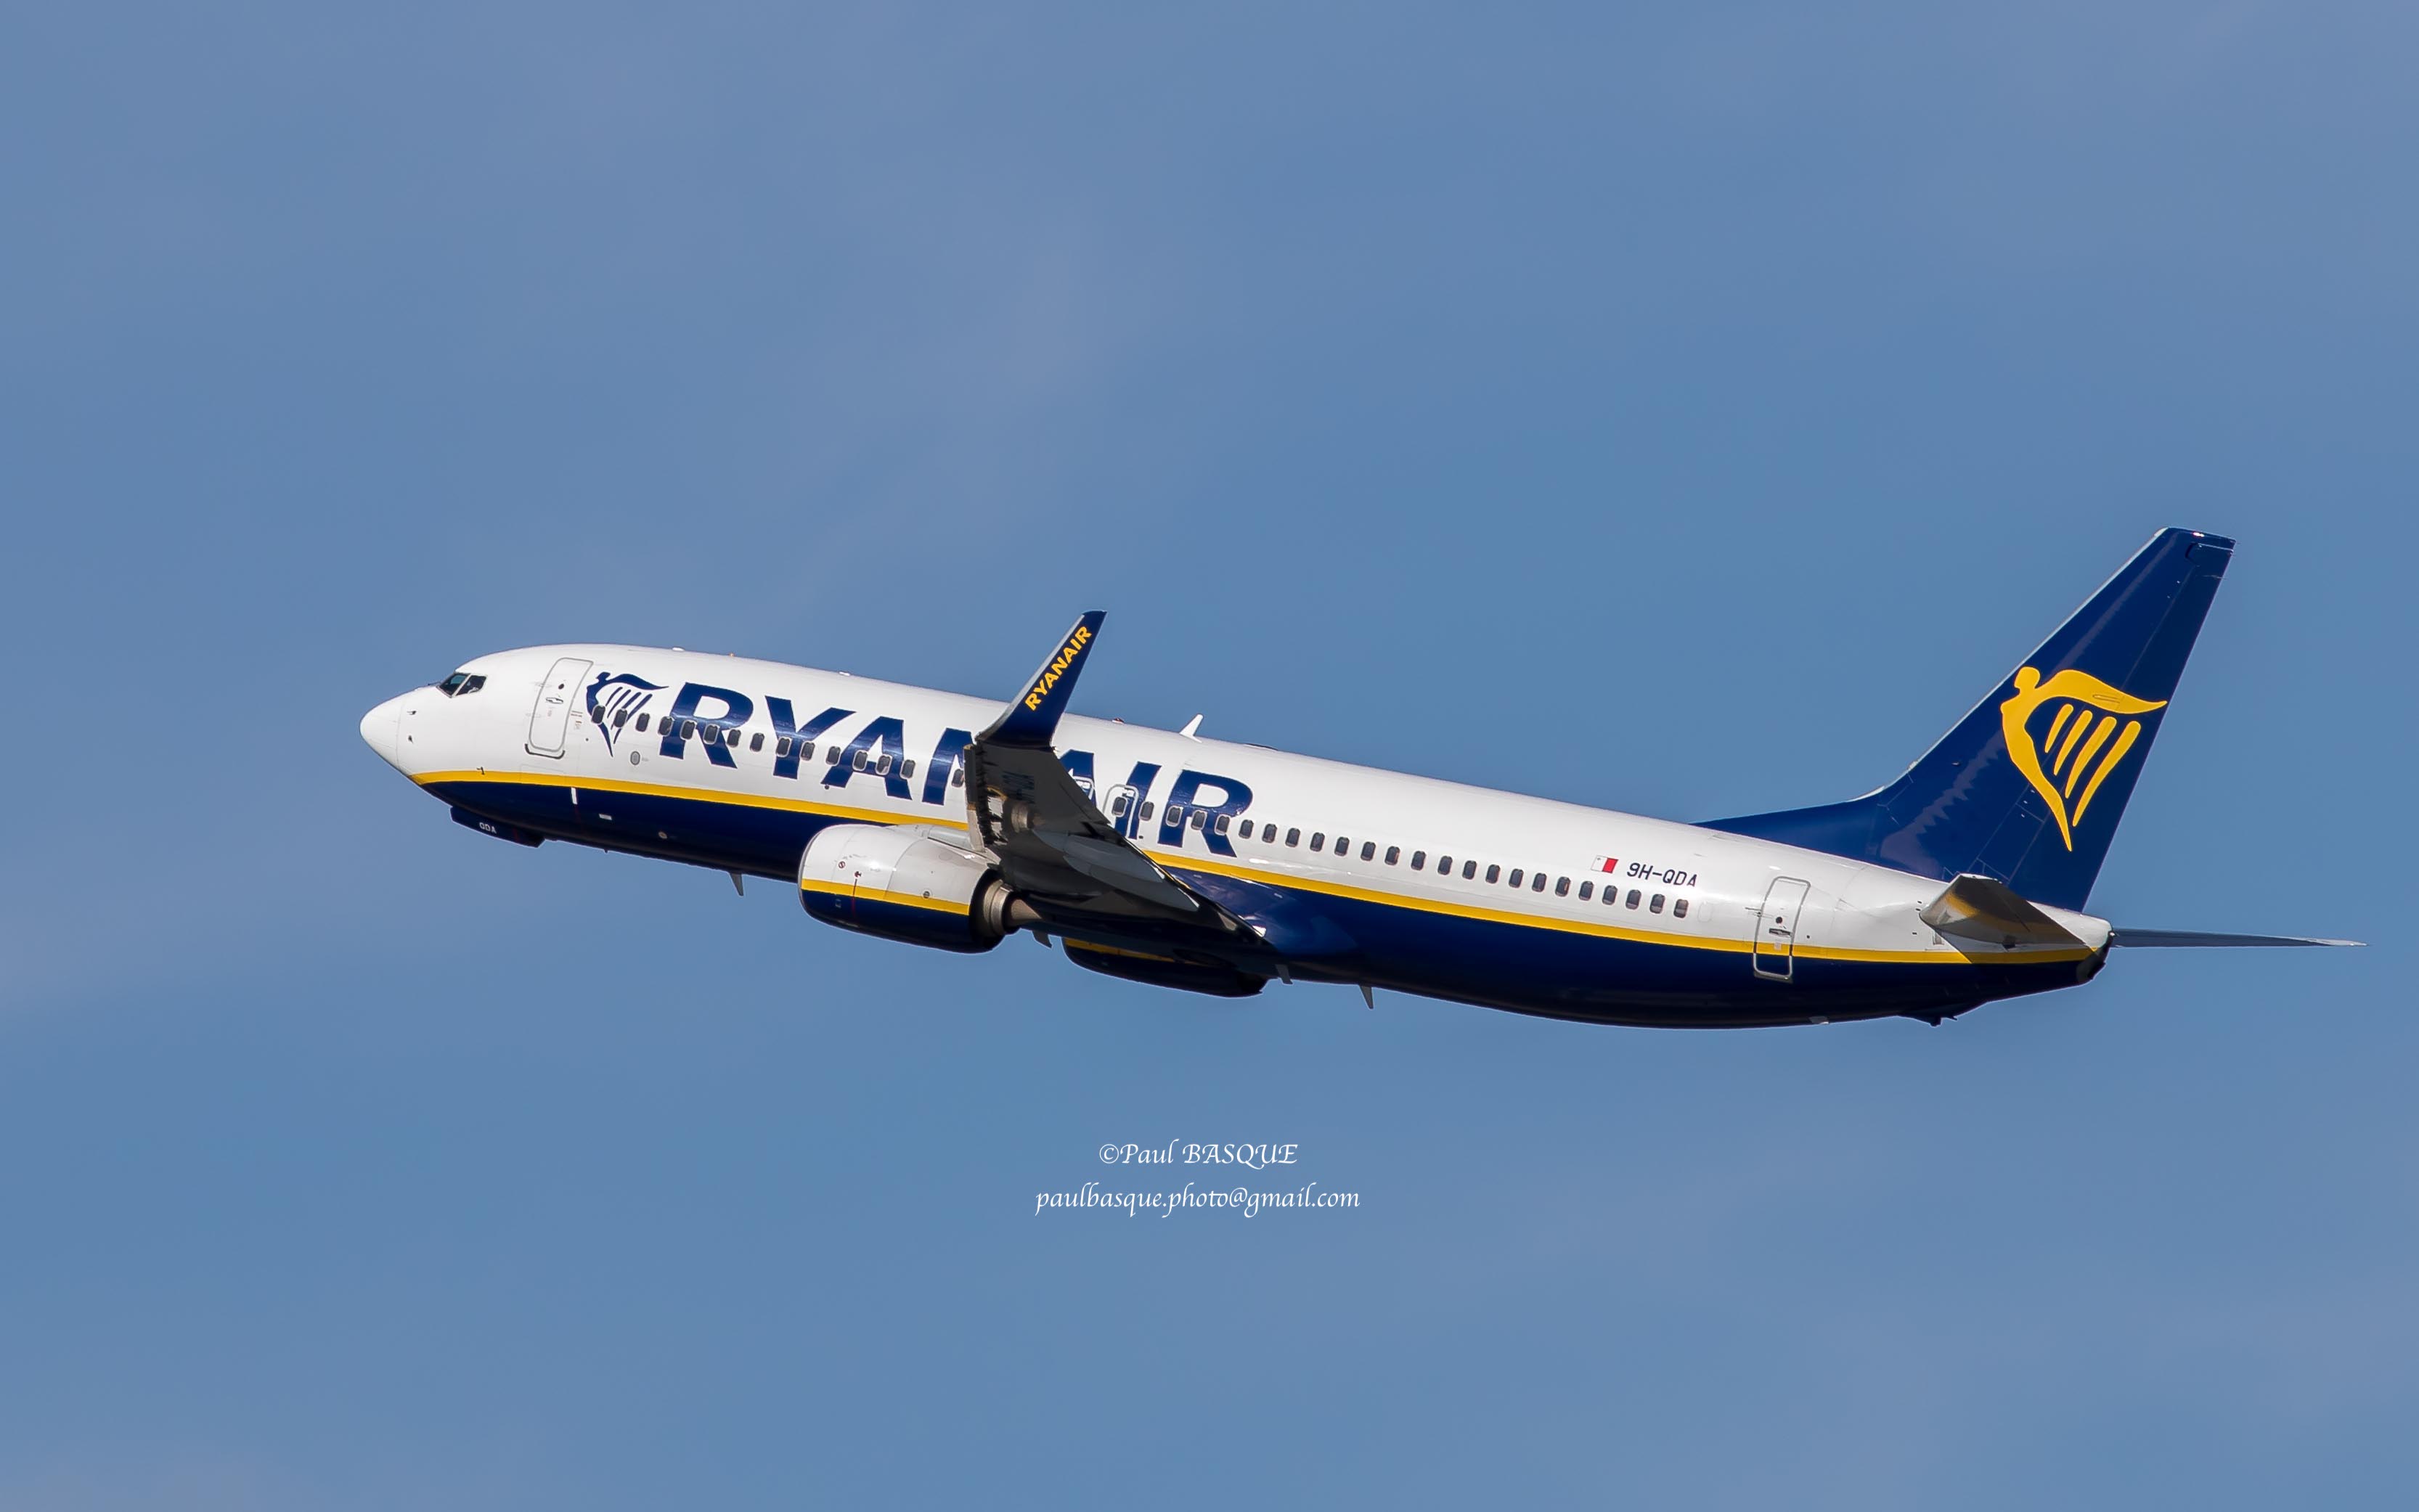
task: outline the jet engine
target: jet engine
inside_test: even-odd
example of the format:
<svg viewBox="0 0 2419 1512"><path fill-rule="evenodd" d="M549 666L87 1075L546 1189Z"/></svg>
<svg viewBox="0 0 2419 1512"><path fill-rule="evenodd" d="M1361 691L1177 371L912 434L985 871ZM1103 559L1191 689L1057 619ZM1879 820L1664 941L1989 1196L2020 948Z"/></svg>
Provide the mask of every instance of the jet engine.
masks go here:
<svg viewBox="0 0 2419 1512"><path fill-rule="evenodd" d="M802 905L810 916L836 926L894 940L966 953L989 951L1009 932L1040 922L1038 915L1012 895L987 862L957 845L913 827L840 823L820 830L801 856L797 879Z"/></svg>

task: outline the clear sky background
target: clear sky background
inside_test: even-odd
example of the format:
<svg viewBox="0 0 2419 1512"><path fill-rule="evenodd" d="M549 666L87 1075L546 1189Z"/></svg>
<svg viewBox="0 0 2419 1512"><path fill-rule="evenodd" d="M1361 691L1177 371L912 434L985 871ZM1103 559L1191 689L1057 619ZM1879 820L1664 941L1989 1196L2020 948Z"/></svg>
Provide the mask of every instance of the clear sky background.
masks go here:
<svg viewBox="0 0 2419 1512"><path fill-rule="evenodd" d="M1480 20L1394 5L1162 11L265 5L15 8L0 23L0 618L15 668L0 912L0 1505L86 1509L1342 1504L1887 1508L2393 1504L2419 1478L2419 1158L2411 887L2419 28L2408 8L2196 4L1530 10ZM579 638L718 648L1005 697L1079 609L1111 611L1076 708L1679 819L1834 800L1890 779L2163 524L2242 542L2092 903L2122 925L2359 935L2365 952L2123 956L2090 988L1919 1023L1701 1035L1581 1027L1393 995L1297 986L1238 1006L1103 980L1022 938L971 960L843 936L775 887L554 845L528 853L454 826L358 741L361 711L484 650ZM1100 1178L1102 1141L1287 1140L1356 1212L1034 1216L1034 1196Z"/></svg>

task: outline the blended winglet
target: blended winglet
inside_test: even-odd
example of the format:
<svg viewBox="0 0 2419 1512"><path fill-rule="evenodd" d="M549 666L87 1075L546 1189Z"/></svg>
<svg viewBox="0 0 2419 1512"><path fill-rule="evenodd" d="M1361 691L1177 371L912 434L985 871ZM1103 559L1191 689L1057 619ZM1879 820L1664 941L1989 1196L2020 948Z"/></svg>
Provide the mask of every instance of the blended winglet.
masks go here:
<svg viewBox="0 0 2419 1512"><path fill-rule="evenodd" d="M1014 702L978 738L999 746L1049 747L1085 660L1096 642L1105 611L1094 610L1084 614L1040 667Z"/></svg>

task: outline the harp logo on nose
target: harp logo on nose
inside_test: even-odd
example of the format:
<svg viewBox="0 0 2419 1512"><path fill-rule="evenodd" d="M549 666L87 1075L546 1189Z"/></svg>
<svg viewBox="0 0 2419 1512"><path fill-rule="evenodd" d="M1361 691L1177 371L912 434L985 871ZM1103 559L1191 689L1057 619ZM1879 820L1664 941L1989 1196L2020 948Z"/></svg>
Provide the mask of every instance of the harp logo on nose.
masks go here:
<svg viewBox="0 0 2419 1512"><path fill-rule="evenodd" d="M2072 852L2072 831L2080 825L2096 793L2139 739L2142 726L2138 717L2165 707L2166 702L2137 699L2089 674L2070 668L2044 680L2036 667L2025 666L2014 675L2014 696L2000 705L2004 739L2011 757L2056 817L2068 851ZM2033 733L2034 718L2044 710L2051 711L2047 725L2037 737Z"/></svg>
<svg viewBox="0 0 2419 1512"><path fill-rule="evenodd" d="M624 723L649 704L654 691L660 691L662 687L630 674L612 674L600 671L586 690L587 713L611 753Z"/></svg>

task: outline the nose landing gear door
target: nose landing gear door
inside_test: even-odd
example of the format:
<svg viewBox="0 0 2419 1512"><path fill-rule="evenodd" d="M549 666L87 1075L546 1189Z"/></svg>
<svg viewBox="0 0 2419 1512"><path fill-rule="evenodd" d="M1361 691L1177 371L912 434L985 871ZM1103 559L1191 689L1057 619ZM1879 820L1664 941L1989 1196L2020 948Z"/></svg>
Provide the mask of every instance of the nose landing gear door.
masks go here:
<svg viewBox="0 0 2419 1512"><path fill-rule="evenodd" d="M556 661L540 686L532 715L526 748L532 754L559 760L564 755L566 733L574 703L593 662L565 656Z"/></svg>
<svg viewBox="0 0 2419 1512"><path fill-rule="evenodd" d="M1794 945L1801 927L1800 916L1810 887L1807 881L1780 877L1771 883L1762 907L1755 916L1751 962L1756 977L1786 982L1792 979L1794 966Z"/></svg>

